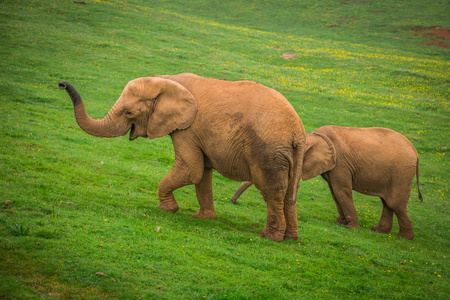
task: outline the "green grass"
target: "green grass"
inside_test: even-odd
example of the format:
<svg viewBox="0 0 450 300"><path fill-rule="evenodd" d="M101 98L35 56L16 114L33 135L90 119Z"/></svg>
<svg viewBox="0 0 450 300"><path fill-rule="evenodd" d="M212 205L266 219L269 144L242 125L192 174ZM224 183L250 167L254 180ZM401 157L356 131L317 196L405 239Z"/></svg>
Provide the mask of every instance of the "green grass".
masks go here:
<svg viewBox="0 0 450 300"><path fill-rule="evenodd" d="M0 10L0 299L66 298L95 299L348 299L448 299L450 295L449 268L449 120L449 49L423 43L439 43L450 46L448 39L422 35L429 27L450 28L448 1L189 1L85 1L87 5L66 1L3 1ZM260 238L257 234L265 225L266 207L258 191L252 186L234 206L229 201L239 184L214 173L215 220L195 220L192 215L198 210L194 187L189 186L174 192L181 208L175 215L158 210L157 185L173 164L174 156L170 138L127 142L127 137L104 139L89 136L76 125L70 100L57 86L60 80L67 80L80 92L92 117L103 118L130 79L155 74L175 74L189 72L212 78L256 80L283 93L300 115L308 132L327 124L363 127L368 126L388 127L402 133L412 141L420 155L421 188L425 201L420 203L414 185L408 209L415 228L415 240L407 241L397 237L398 227L396 221L390 236L371 232L381 213L381 202L375 198L354 193L361 229L347 230L334 222L337 213L325 182L319 177L301 184L298 197L299 240L276 243ZM297 58L286 60L280 57L285 52L297 54Z"/></svg>

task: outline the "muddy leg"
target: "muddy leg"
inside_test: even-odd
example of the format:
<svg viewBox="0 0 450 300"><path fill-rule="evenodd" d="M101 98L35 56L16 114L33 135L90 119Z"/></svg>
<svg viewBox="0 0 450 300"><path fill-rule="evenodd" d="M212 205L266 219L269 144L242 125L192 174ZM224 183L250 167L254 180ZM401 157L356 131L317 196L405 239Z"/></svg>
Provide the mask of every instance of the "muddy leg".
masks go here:
<svg viewBox="0 0 450 300"><path fill-rule="evenodd" d="M267 219L265 228L258 234L261 236L270 239L274 241L280 241L284 240L285 236L286 226L286 221L284 211L284 201L286 190L284 190L262 192L263 197L267 204Z"/></svg>
<svg viewBox="0 0 450 300"><path fill-rule="evenodd" d="M300 177L298 178L292 178L287 189L284 202L284 210L286 222L286 226L285 239L291 239L298 240L298 229L297 206L297 196L299 188Z"/></svg>
<svg viewBox="0 0 450 300"><path fill-rule="evenodd" d="M284 239L291 239L298 240L298 228L297 209L296 202L298 186L298 182L292 182L287 191L284 202L284 211L286 223L286 229Z"/></svg>

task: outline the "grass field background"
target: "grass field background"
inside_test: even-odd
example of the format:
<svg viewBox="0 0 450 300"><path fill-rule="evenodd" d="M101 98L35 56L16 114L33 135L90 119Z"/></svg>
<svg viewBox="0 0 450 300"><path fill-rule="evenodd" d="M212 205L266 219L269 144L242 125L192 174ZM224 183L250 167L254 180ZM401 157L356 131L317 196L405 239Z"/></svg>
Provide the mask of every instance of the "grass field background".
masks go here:
<svg viewBox="0 0 450 300"><path fill-rule="evenodd" d="M61 1L3 1L0 10L0 299L9 299L320 299L448 299L450 295L449 268L450 225L449 208L449 82L450 74L448 1L233 1ZM101 119L109 110L129 80L155 74L176 74L184 72L227 80L253 80L280 91L298 112L308 132L327 124L361 127L378 126L391 128L405 135L415 145L420 157L420 180L424 203L419 202L414 180L408 211L414 225L415 238L411 242L397 237L398 226L395 218L391 234L383 235L369 231L379 220L382 206L379 199L353 193L362 229L348 230L334 222L337 212L326 184L320 177L301 183L298 196L299 240L276 243L257 236L266 222L266 206L259 192L252 186L234 206L229 200L239 185L215 173L213 183L217 220L197 220L192 217L199 208L193 185L174 192L181 208L175 215L158 210L157 186L174 163L173 148L169 136L154 140L138 139L130 143L126 137L103 139L87 135L76 125L70 98L57 88L60 80L68 81L80 92L92 117ZM282 58L285 53L296 54L295 59Z"/></svg>

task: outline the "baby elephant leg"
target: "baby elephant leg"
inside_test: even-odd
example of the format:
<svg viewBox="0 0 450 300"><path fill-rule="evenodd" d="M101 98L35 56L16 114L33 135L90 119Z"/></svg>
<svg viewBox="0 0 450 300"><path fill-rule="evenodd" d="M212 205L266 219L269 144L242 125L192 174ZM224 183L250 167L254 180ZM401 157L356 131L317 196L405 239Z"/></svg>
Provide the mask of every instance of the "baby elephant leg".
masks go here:
<svg viewBox="0 0 450 300"><path fill-rule="evenodd" d="M392 227L393 213L395 213L397 217L400 230L399 231L398 236L407 239L413 239L414 236L413 231L413 226L407 212L407 208L406 208L410 193L402 191L395 190L392 194L382 200L383 204L383 211L380 223L376 226L374 231L388 233Z"/></svg>
<svg viewBox="0 0 450 300"><path fill-rule="evenodd" d="M399 226L399 231L398 236L402 237L403 238L411 240L414 238L413 229L413 225L408 215L406 206L409 198L409 194L407 194L401 200L397 202L392 206L391 207L397 217Z"/></svg>
<svg viewBox="0 0 450 300"><path fill-rule="evenodd" d="M390 206L394 212L397 216L399 227L399 231L398 236L407 239L412 240L414 237L413 229L413 225L411 221L407 212L407 204L409 199L411 187L409 185L403 192L399 191L395 196L395 202Z"/></svg>
<svg viewBox="0 0 450 300"><path fill-rule="evenodd" d="M335 220L338 224L342 224L347 225L348 223L345 217L344 213L340 204L336 198L336 197L332 191L332 188L330 184L328 183L330 191L331 191L332 197L334 201L339 215Z"/></svg>
<svg viewBox="0 0 450 300"><path fill-rule="evenodd" d="M400 229L398 235L399 236L406 239L412 240L414 237L413 230L413 226L406 209L405 210L395 211L396 214L398 219Z"/></svg>
<svg viewBox="0 0 450 300"><path fill-rule="evenodd" d="M346 224L346 228L360 228L357 213L353 201L352 196L352 192L351 181L350 183L343 177L336 176L332 177L330 175L329 184L330 190L338 208L338 209L340 217L336 220ZM341 211L339 211L340 206Z"/></svg>

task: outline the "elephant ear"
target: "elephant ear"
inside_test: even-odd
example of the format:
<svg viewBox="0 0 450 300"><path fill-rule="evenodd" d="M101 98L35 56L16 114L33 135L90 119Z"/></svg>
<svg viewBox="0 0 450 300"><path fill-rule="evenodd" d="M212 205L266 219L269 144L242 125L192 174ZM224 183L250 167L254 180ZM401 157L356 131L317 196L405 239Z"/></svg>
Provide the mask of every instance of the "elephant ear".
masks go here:
<svg viewBox="0 0 450 300"><path fill-rule="evenodd" d="M305 181L313 178L323 173L332 169L336 166L336 152L333 144L329 138L324 135L317 133L311 132L313 133L308 134L306 140L306 151L304 156L302 174L302 180Z"/></svg>
<svg viewBox="0 0 450 300"><path fill-rule="evenodd" d="M191 126L194 120L198 110L196 101L194 97L185 87L178 83L169 79L154 77L148 78L147 87L150 91L150 95L154 89L159 89L159 94L156 96L154 109L149 118L147 130L147 134L150 139L164 136L169 134L176 130L180 130L185 129Z"/></svg>

